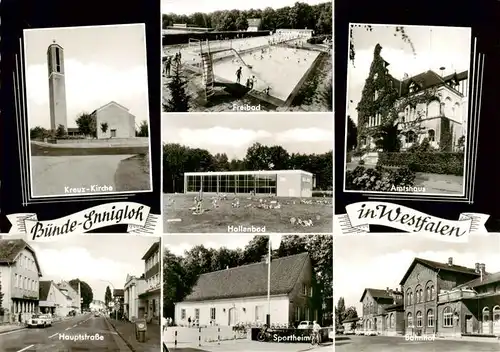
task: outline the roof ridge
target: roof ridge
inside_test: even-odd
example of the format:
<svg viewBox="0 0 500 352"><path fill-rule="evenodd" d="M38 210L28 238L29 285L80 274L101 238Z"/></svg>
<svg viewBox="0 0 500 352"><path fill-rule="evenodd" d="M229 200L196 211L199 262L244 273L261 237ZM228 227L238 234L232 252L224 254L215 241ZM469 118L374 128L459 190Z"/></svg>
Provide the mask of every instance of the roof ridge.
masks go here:
<svg viewBox="0 0 500 352"><path fill-rule="evenodd" d="M263 261L259 261L261 262L257 262L229 268L225 269L222 269L205 273L201 274L200 275L200 276L220 272L228 272L226 271L242 268L249 267L255 265L260 265L264 263ZM300 253L288 256L275 258L274 261L280 260L293 257L296 256L301 256L309 255L309 253L307 252L304 252Z"/></svg>

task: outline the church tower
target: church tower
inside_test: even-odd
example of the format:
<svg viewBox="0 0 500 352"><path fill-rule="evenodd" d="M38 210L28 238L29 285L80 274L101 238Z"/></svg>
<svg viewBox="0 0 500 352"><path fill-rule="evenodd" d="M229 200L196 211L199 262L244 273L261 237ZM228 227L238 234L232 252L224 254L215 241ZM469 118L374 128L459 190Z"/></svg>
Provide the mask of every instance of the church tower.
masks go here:
<svg viewBox="0 0 500 352"><path fill-rule="evenodd" d="M48 72L49 90L50 118L51 129L55 130L61 125L63 125L67 131L67 115L66 96L65 81L64 58L63 48L54 41L48 48L47 53Z"/></svg>

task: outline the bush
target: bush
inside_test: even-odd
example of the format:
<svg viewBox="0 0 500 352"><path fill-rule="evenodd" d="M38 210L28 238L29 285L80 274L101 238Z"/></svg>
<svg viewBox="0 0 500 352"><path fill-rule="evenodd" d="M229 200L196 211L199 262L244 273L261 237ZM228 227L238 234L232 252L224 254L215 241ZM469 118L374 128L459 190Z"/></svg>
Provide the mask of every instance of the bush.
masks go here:
<svg viewBox="0 0 500 352"><path fill-rule="evenodd" d="M346 156L346 162L349 163L352 161L352 152L348 152Z"/></svg>
<svg viewBox="0 0 500 352"><path fill-rule="evenodd" d="M462 153L425 152L419 152L382 153L379 154L378 164L382 166L406 167L415 172L420 172L463 176L464 170L464 154Z"/></svg>
<svg viewBox="0 0 500 352"><path fill-rule="evenodd" d="M391 170L378 166L375 169L359 166L354 169L346 172L346 189L349 190L372 191L387 192L391 190L393 186L400 187L413 186L415 179L415 172L406 167L403 167L396 170Z"/></svg>
<svg viewBox="0 0 500 352"><path fill-rule="evenodd" d="M332 198L333 196L333 191L326 191L314 190L316 191L312 191L312 197L327 197Z"/></svg>

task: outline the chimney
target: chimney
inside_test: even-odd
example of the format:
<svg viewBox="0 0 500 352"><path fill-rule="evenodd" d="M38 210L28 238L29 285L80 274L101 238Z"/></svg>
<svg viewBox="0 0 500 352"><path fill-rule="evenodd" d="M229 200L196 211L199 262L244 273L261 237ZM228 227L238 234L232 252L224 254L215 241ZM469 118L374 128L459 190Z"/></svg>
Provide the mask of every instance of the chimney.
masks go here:
<svg viewBox="0 0 500 352"><path fill-rule="evenodd" d="M475 272L478 273L480 272L480 263L475 263Z"/></svg>
<svg viewBox="0 0 500 352"><path fill-rule="evenodd" d="M453 257L449 257L448 260L448 266L452 266L453 264Z"/></svg>
<svg viewBox="0 0 500 352"><path fill-rule="evenodd" d="M485 268L485 264L484 263L480 263L479 266L479 270L482 275L484 275L486 272Z"/></svg>
<svg viewBox="0 0 500 352"><path fill-rule="evenodd" d="M399 292L399 290L396 286L395 291L395 292Z"/></svg>
<svg viewBox="0 0 500 352"><path fill-rule="evenodd" d="M386 291L389 292L390 292L390 291L389 287L386 287Z"/></svg>

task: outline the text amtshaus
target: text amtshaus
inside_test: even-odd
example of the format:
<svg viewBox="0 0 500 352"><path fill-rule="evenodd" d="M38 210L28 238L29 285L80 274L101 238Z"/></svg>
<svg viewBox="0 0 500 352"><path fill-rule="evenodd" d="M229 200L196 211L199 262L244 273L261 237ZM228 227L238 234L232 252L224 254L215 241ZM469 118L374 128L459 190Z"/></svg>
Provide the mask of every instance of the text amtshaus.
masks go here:
<svg viewBox="0 0 500 352"><path fill-rule="evenodd" d="M388 221L391 223L399 223L406 227L411 228L413 232L429 232L439 234L446 236L453 236L460 237L466 234L468 232L461 227L449 223L457 223L453 221L449 221L426 215L416 211L414 213L406 212L400 207L395 207L395 208L382 204L377 205L373 208L366 208L366 204L362 204L358 210L358 219L375 219Z"/></svg>

